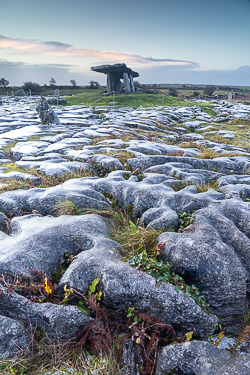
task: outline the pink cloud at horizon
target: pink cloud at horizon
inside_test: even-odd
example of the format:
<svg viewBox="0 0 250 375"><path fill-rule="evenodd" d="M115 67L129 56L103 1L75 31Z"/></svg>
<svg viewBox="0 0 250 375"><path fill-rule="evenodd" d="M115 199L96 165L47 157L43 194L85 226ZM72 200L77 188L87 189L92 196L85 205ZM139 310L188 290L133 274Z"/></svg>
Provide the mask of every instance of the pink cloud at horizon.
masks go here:
<svg viewBox="0 0 250 375"><path fill-rule="evenodd" d="M30 54L39 54L44 56L82 58L89 58L97 60L97 63L102 64L108 63L123 62L135 66L142 66L145 68L150 68L160 66L198 68L199 64L195 62L182 60L162 59L157 59L150 57L146 57L126 52L106 51L101 51L88 48L77 48L71 45L58 42L43 42L36 40L29 39L11 38L3 36L0 36L0 49L10 50L11 51Z"/></svg>

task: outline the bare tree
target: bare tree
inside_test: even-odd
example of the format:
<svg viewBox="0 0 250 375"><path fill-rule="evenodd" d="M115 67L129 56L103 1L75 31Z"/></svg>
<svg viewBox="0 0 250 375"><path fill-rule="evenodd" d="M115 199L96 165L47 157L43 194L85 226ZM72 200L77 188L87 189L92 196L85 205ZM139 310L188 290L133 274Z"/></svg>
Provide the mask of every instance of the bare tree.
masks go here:
<svg viewBox="0 0 250 375"><path fill-rule="evenodd" d="M178 97L178 91L174 88L170 88L169 91L169 96Z"/></svg>
<svg viewBox="0 0 250 375"><path fill-rule="evenodd" d="M212 96L214 92L216 89L216 87L211 85L207 86L206 86L203 91L204 95Z"/></svg>
<svg viewBox="0 0 250 375"><path fill-rule="evenodd" d="M56 80L52 77L49 82L51 87L54 87L56 83Z"/></svg>
<svg viewBox="0 0 250 375"><path fill-rule="evenodd" d="M69 83L71 83L73 87L77 87L75 86L77 85L75 80L73 79L69 81L71 82Z"/></svg>
<svg viewBox="0 0 250 375"><path fill-rule="evenodd" d="M0 81L0 86L4 86L4 89L7 89L5 88L9 85L9 81L4 78L1 78Z"/></svg>
<svg viewBox="0 0 250 375"><path fill-rule="evenodd" d="M90 88L92 89L96 89L100 87L100 84L96 81L91 80L89 83L90 84Z"/></svg>

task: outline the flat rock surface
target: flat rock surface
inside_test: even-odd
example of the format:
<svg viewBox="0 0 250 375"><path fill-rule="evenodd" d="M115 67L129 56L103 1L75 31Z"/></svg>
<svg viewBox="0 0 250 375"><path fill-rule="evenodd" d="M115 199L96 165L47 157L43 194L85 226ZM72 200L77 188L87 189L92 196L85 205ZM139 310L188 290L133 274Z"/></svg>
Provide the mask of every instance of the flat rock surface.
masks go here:
<svg viewBox="0 0 250 375"><path fill-rule="evenodd" d="M73 106L53 108L42 98L36 110L36 103L40 98L4 98L0 110L0 274L10 277L27 275L31 270L42 271L50 277L65 263L65 257L71 256L71 262L59 280L58 292L62 297L66 288L73 288L85 295L90 285L97 277L102 276L96 291L102 292L102 304L112 309L125 311L130 307L145 311L183 332L193 331L194 337L206 338L214 333L219 317L225 333L237 334L240 328L240 318L245 312L250 285L250 157L246 125L238 126L238 122L249 122L250 106L239 103L218 102L209 104L209 114L197 104L172 107L122 108ZM28 314L33 327L40 327L52 338L56 335L63 340L71 339L78 329L90 323L91 319L75 305L57 305L49 302L40 304L28 300L14 291L9 293L0 277L0 315L1 325L0 336L5 341L0 346L0 357L15 357L14 341L22 348L28 343ZM174 285L156 281L155 277L131 266L122 257L119 243L113 241L110 230L111 218L103 218L103 211L109 211L114 206L124 209L133 208L132 219L139 226L159 231L158 243L161 248L161 260L170 263L174 272L182 277L188 285L197 287L209 306L209 312L203 311L191 297L176 291ZM182 371L192 374L218 374L219 366L228 374L249 374L248 356L235 358L206 342L192 342L164 347L158 357L157 375L172 371ZM57 210L66 200L73 204L75 215L59 215ZM187 215L193 219L180 228L182 214Z"/></svg>

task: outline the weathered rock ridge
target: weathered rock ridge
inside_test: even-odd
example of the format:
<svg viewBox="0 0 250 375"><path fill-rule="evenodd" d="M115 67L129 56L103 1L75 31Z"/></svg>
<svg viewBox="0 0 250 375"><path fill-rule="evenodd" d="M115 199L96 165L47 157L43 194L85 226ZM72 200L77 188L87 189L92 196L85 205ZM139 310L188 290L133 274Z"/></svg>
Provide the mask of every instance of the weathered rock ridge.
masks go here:
<svg viewBox="0 0 250 375"><path fill-rule="evenodd" d="M242 104L215 103L213 109L216 116L209 115L196 105L192 107L123 108L112 110L108 108L90 108L75 106L53 109L43 97L37 108L39 119L34 105L24 98L17 102L3 102L0 111L0 253L0 358L11 358L27 347L30 341L30 328L42 330L52 339L66 340L74 337L75 333L91 322L91 318L74 305L57 305L50 302L36 303L7 288L6 281L41 270L49 277L56 272L70 255L72 261L59 279L58 292L62 297L66 288L72 288L85 295L90 285L96 278L101 277L96 292L102 292L101 304L115 311L124 311L131 307L148 313L171 325L179 332L193 331L194 337L205 339L215 332L218 317L226 333L237 334L241 328L240 317L245 313L250 289L250 155L247 149L234 144L210 141L211 133L226 139L233 139L234 131L226 130L219 124L237 120L249 121L250 107ZM115 203L118 208L132 210L132 218L139 226L159 231L158 243L161 247L161 258L164 263L170 263L173 271L182 277L188 285L197 287L209 306L209 313L203 311L191 297L176 291L174 285L157 281L154 277L128 264L121 255L120 244L112 239L110 228L112 218L106 219L100 213L104 210L110 210ZM219 373L219 367L227 374L249 374L248 355L236 358L204 341L191 342L164 347L159 354L155 375L159 375L171 371L193 374ZM81 215L63 215L55 217L58 203L71 201ZM180 216L183 212L193 216L194 222L180 230ZM85 213L91 209L95 214ZM11 143L11 152L7 151Z"/></svg>

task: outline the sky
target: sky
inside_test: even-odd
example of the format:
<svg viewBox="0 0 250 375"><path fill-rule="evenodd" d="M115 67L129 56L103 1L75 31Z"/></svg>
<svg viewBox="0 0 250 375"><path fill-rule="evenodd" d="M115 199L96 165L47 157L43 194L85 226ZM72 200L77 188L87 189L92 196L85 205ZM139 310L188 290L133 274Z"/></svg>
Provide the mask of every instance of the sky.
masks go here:
<svg viewBox="0 0 250 375"><path fill-rule="evenodd" d="M124 63L141 75L136 79L141 83L168 83L230 85L250 86L250 0L101 0L0 0L0 76L10 81L10 85L20 85L29 80L42 84L48 84L52 76L58 84L68 84L73 79L80 85L87 85L91 79L105 85L106 76L100 73L92 72L91 67L105 64Z"/></svg>

